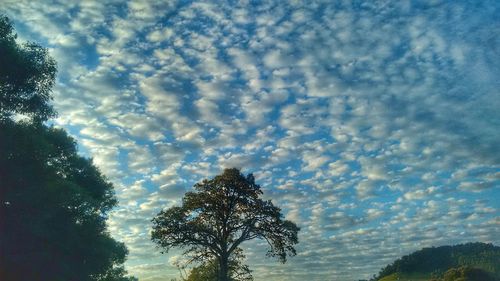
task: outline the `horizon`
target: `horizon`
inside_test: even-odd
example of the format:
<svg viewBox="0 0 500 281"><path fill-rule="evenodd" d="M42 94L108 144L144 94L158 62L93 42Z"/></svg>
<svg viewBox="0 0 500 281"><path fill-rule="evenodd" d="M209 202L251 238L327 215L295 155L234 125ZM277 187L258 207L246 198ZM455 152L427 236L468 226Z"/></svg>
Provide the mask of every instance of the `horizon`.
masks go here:
<svg viewBox="0 0 500 281"><path fill-rule="evenodd" d="M301 227L296 255L283 264L265 256L265 241L250 241L242 246L255 280L284 281L308 280L315 281L368 279L393 260L422 248L478 241L500 245L500 126L499 99L500 53L499 1L432 1L316 2L312 3L269 1L256 2L134 1L56 1L7 1L0 4L0 11L12 19L19 41L34 41L47 48L59 65L53 103L59 114L52 125L66 129L77 142L81 154L91 158L114 185L119 202L107 221L112 236L127 245L130 254L125 264L129 273L145 281L168 281L180 275L174 264L182 259L178 250L162 255L150 239L151 220L160 210L180 204L183 194L201 180L213 178L226 168L237 167L244 174L253 173L265 196L282 209L285 217Z"/></svg>

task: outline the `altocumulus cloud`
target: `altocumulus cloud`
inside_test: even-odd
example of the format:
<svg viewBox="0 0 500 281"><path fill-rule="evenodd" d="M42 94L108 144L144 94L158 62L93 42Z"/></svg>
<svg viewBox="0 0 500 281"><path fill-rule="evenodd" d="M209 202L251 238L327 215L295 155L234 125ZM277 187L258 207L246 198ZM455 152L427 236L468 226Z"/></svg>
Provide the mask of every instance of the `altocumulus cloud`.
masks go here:
<svg viewBox="0 0 500 281"><path fill-rule="evenodd" d="M368 277L394 258L422 247L472 241L500 243L499 207L500 167L498 78L500 74L500 3L493 0L479 1L260 1L1 1L0 9L14 20L20 39L37 41L48 47L60 65L54 103L60 115L55 124L67 129L79 141L81 152L91 157L115 184L121 202L109 221L112 234L126 243L130 250L127 269L142 280L169 280L178 274L171 262L179 253L161 256L149 240L150 219L162 208L178 204L182 194L198 180L215 175L224 167L237 166L245 172L254 172L267 197L283 207L285 213L302 227L298 256L284 266L261 259L266 249L261 241L253 241L245 246L257 280L351 280Z"/></svg>

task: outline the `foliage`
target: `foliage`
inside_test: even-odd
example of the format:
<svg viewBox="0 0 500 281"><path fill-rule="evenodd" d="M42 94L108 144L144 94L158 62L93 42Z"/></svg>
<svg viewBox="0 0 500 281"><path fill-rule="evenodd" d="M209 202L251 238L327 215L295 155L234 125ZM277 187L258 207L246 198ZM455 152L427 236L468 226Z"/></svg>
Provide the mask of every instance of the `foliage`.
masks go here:
<svg viewBox="0 0 500 281"><path fill-rule="evenodd" d="M191 269L188 276L185 281L217 281L219 269L218 261L213 259L198 266ZM252 281L253 279L251 272L248 266L242 263L244 256L241 250L236 252L235 252L229 262L229 281Z"/></svg>
<svg viewBox="0 0 500 281"><path fill-rule="evenodd" d="M441 278L436 278L430 281L499 281L496 279L489 273L485 271L480 269L467 266L463 266L456 268L452 268L445 272Z"/></svg>
<svg viewBox="0 0 500 281"><path fill-rule="evenodd" d="M134 277L132 277L126 276L127 273L123 266L115 266L104 273L94 277L95 281L138 281L138 279Z"/></svg>
<svg viewBox="0 0 500 281"><path fill-rule="evenodd" d="M427 248L420 250L399 259L381 270L376 280L381 280L385 277L397 273L424 273L428 276L435 275L439 276L446 271L451 268L463 266L469 266L487 271L498 277L500 276L500 247L489 244L479 243L470 243L451 246L446 246Z"/></svg>
<svg viewBox="0 0 500 281"><path fill-rule="evenodd" d="M1 249L0 274L8 280L92 280L91 276L97 276L124 262L127 251L124 245L111 238L106 229L106 214L117 202L113 193L113 187L102 175L90 160L78 156L75 143L63 130L48 127L35 123L15 123L9 120L5 120L0 123L0 210L2 219L0 221L0 245Z"/></svg>
<svg viewBox="0 0 500 281"><path fill-rule="evenodd" d="M0 66L0 108L0 119L4 119L16 113L26 115L36 120L44 121L56 114L53 108L50 104L51 96L51 90L54 84L56 72L56 63L49 55L47 50L37 44L29 42L21 45L16 42L16 35L13 30L13 26L7 17L0 15Z"/></svg>
<svg viewBox="0 0 500 281"><path fill-rule="evenodd" d="M131 281L136 279L125 276L126 272L122 266L127 254L124 244L116 241L109 235L106 226L107 213L117 204L112 185L89 160L78 155L75 141L63 130L45 126L42 121L56 114L49 102L51 98L50 93L55 77L55 63L44 48L32 43L19 46L15 41L16 37L9 19L0 15L0 111L0 275L3 280L36 280L47 281L86 280L105 281ZM32 118L18 122L12 120L13 114L22 114Z"/></svg>
<svg viewBox="0 0 500 281"><path fill-rule="evenodd" d="M160 212L153 220L152 240L167 251L172 248L179 247L185 250L185 254L191 256L193 261L204 262L214 259L219 263L219 281L228 281L228 265L230 260L239 250L239 246L245 241L253 239L265 239L269 246L268 256L276 257L282 262L286 262L286 257L296 255L294 245L298 243L298 233L299 229L293 222L282 219L281 210L269 201L265 201L260 198L262 194L261 187L256 184L252 174L245 176L241 174L239 169L225 169L223 173L210 180L204 180L194 186L196 191L186 193L181 206L177 206Z"/></svg>

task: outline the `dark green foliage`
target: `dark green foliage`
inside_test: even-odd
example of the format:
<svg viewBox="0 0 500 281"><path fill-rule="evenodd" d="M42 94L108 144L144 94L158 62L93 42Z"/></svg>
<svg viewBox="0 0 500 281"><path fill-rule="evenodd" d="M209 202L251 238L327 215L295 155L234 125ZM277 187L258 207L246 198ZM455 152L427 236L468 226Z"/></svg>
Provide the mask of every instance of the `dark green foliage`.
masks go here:
<svg viewBox="0 0 500 281"><path fill-rule="evenodd" d="M382 269L376 279L377 280L394 273L419 273L431 275L440 275L451 268L465 266L469 266L487 271L498 277L500 276L500 247L489 244L479 243L470 243L451 246L446 246L427 248L420 250L399 259Z"/></svg>
<svg viewBox="0 0 500 281"><path fill-rule="evenodd" d="M445 272L441 278L435 278L429 281L497 281L500 279L495 279L490 273L480 269L466 266L456 268L452 268Z"/></svg>
<svg viewBox="0 0 500 281"><path fill-rule="evenodd" d="M298 227L292 222L282 219L281 210L269 201L264 201L260 198L262 194L261 187L255 183L254 175L243 176L238 169L226 169L223 173L210 180L205 180L195 185L196 192L188 192L183 199L183 204L179 207L174 207L160 212L153 220L152 240L167 251L172 248L179 247L184 249L186 255L190 255L194 261L205 262L215 259L219 265L219 281L227 281L229 277L228 266L230 260L239 250L239 246L245 241L257 238L267 240L269 247L268 255L278 258L281 262L285 262L287 257L295 255L294 245L298 243Z"/></svg>
<svg viewBox="0 0 500 281"><path fill-rule="evenodd" d="M0 15L0 120L8 117L15 113L27 115L35 120L44 121L51 117L55 116L55 112L53 108L50 104L51 96L51 90L54 84L56 72L56 63L49 55L46 49L34 43L27 43L20 46L16 41L16 35L13 30L12 24L7 17Z"/></svg>
<svg viewBox="0 0 500 281"><path fill-rule="evenodd" d="M114 266L124 262L127 252L125 246L110 237L106 229L106 214L117 202L113 193L113 187L89 160L78 156L75 143L63 130L51 128L35 123L15 123L9 120L5 120L0 123L0 219L0 274L4 280L94 280L90 276L103 274Z"/></svg>
<svg viewBox="0 0 500 281"><path fill-rule="evenodd" d="M117 204L112 185L89 160L78 155L75 141L63 130L45 126L42 121L56 114L49 103L51 99L50 92L54 82L56 69L55 63L44 48L32 43L19 46L15 41L12 25L6 17L0 15L0 279L4 281L17 280L62 281L74 280L83 281L131 281L136 279L127 277L122 265L127 254L124 244L116 241L107 232L106 225L107 213ZM14 114L21 114L31 118L17 123L11 119Z"/></svg>
<svg viewBox="0 0 500 281"><path fill-rule="evenodd" d="M98 275L94 277L96 281L138 281L138 279L134 277L130 277L126 276L127 272L124 268L123 266L117 266L108 270L103 274Z"/></svg>

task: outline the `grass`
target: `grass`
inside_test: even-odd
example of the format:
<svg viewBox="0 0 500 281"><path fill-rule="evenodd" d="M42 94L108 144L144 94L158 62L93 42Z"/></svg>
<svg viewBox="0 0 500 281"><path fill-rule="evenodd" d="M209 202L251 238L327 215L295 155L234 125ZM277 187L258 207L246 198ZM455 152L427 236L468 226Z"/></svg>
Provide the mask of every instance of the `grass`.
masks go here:
<svg viewBox="0 0 500 281"><path fill-rule="evenodd" d="M415 273L407 274L401 274L393 273L393 274L386 276L378 281L429 281L431 277L426 274Z"/></svg>

